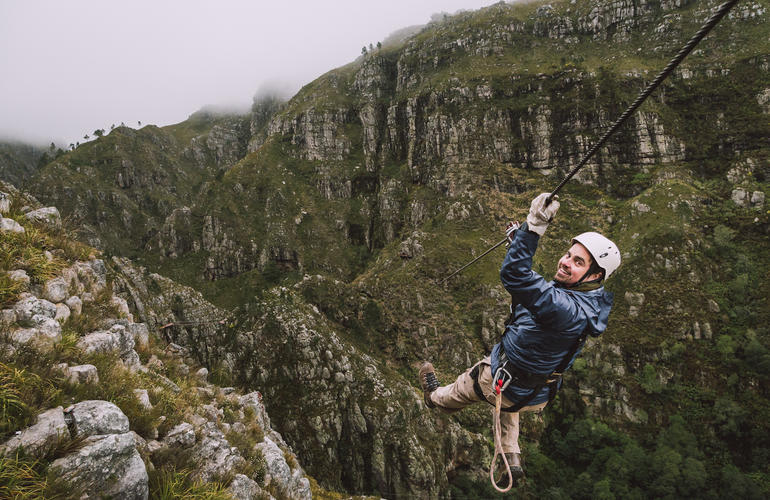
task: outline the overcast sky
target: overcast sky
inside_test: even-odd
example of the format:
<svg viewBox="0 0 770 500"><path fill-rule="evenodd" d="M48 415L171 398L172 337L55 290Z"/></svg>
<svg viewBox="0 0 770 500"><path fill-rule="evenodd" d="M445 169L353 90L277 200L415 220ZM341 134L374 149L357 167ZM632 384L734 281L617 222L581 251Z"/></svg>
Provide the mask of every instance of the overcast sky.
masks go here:
<svg viewBox="0 0 770 500"><path fill-rule="evenodd" d="M493 4L494 0L314 0L291 1L231 0L142 0L120 1L98 0L0 0L0 137L65 145L82 139L84 135L120 122L165 125L180 122L205 105L218 105L248 107L259 88L274 81L288 86L294 91L329 70L351 62L361 54L361 47L385 39L390 33L407 26L427 23L433 13L476 9Z"/></svg>

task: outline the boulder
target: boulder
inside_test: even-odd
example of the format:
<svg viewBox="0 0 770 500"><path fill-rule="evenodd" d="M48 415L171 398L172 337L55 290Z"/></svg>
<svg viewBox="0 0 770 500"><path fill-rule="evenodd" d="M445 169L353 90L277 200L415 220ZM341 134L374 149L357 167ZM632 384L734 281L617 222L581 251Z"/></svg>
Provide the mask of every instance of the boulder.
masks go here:
<svg viewBox="0 0 770 500"><path fill-rule="evenodd" d="M4 214L9 212L11 204L11 199L9 194L4 192L0 192L0 214Z"/></svg>
<svg viewBox="0 0 770 500"><path fill-rule="evenodd" d="M57 311L54 319L59 322L63 323L67 321L71 315L71 311L69 307L62 303L56 303L56 309Z"/></svg>
<svg viewBox="0 0 770 500"><path fill-rule="evenodd" d="M251 500L259 498L265 498L266 494L255 481L242 474L236 474L231 482L227 491L235 500ZM273 498L271 495L267 498Z"/></svg>
<svg viewBox="0 0 770 500"><path fill-rule="evenodd" d="M99 331L93 332L83 337L78 341L77 345L85 354L96 353L118 352L121 357L127 356L133 351L135 344L133 337L123 325L113 325L109 331Z"/></svg>
<svg viewBox="0 0 770 500"><path fill-rule="evenodd" d="M17 313L17 322L22 326L36 326L33 318L38 315L44 316L49 318L54 319L56 315L56 306L52 303L44 299L39 299L33 295L28 295L18 301L14 307Z"/></svg>
<svg viewBox="0 0 770 500"><path fill-rule="evenodd" d="M9 326L17 322L17 315L15 309L2 309L0 312L0 325Z"/></svg>
<svg viewBox="0 0 770 500"><path fill-rule="evenodd" d="M18 270L8 271L7 274L9 279L27 284L31 282L30 278L25 270L20 269Z"/></svg>
<svg viewBox="0 0 770 500"><path fill-rule="evenodd" d="M118 498L128 500L147 500L149 493L147 470L135 445L134 435L126 431L125 433L90 436L84 440L83 446L77 451L54 461L49 468L58 476L73 486L73 498Z"/></svg>
<svg viewBox="0 0 770 500"><path fill-rule="evenodd" d="M142 348L147 348L149 345L149 331L147 326L143 323L129 323L128 330L134 339L135 344Z"/></svg>
<svg viewBox="0 0 770 500"><path fill-rule="evenodd" d="M28 212L24 215L29 221L44 224L51 227L57 228L61 228L61 217L57 208L55 207L46 207Z"/></svg>
<svg viewBox="0 0 770 500"><path fill-rule="evenodd" d="M35 347L45 349L50 347L57 343L61 340L61 325L57 320L40 315L35 315L31 323L34 325L30 328L19 329L11 332L11 340L18 345L30 344Z"/></svg>
<svg viewBox="0 0 770 500"><path fill-rule="evenodd" d="M117 406L110 402L99 400L89 400L75 404L64 410L65 418L71 429L73 437L84 437L107 434L120 434L129 432L129 420Z"/></svg>
<svg viewBox="0 0 770 500"><path fill-rule="evenodd" d="M195 431L192 425L186 422L183 422L170 430L162 441L170 447L188 448L194 445L196 440Z"/></svg>
<svg viewBox="0 0 770 500"><path fill-rule="evenodd" d="M207 382L209 372L207 368L203 367L196 371L195 376L195 378L201 382Z"/></svg>
<svg viewBox="0 0 770 500"><path fill-rule="evenodd" d="M0 218L0 233L23 233L26 231L19 223L12 219L6 218Z"/></svg>
<svg viewBox="0 0 770 500"><path fill-rule="evenodd" d="M255 446L260 450L266 461L266 473L265 484L277 483L283 485L288 485L291 479L291 470L285 459L283 452L270 438L266 437L263 441Z"/></svg>
<svg viewBox="0 0 770 500"><path fill-rule="evenodd" d="M257 418L257 422L262 429L266 430L271 428L271 423L268 415L262 401L262 396L260 392L255 391L248 394L241 396L239 401L242 408L251 408L254 412Z"/></svg>
<svg viewBox="0 0 770 500"><path fill-rule="evenodd" d="M195 473L195 478L204 482L210 482L216 478L226 476L241 468L245 463L236 448L232 447L223 434L213 422L208 422L201 430L202 438L192 449L192 455L196 460L198 467Z"/></svg>
<svg viewBox="0 0 770 500"><path fill-rule="evenodd" d="M130 311L128 304L126 300L118 296L113 296L110 301L111 305L115 307L118 311L121 317L128 318L130 322L133 322L133 316Z"/></svg>
<svg viewBox="0 0 770 500"><path fill-rule="evenodd" d="M0 446L0 456L8 457L14 454L18 449L22 449L27 456L37 459L42 458L63 439L69 439L69 433L62 407L56 407L38 415L35 424L25 429Z"/></svg>
<svg viewBox="0 0 770 500"><path fill-rule="evenodd" d="M134 389L133 392L139 402L141 406L150 411L153 407L150 401L148 391L145 389Z"/></svg>
<svg viewBox="0 0 770 500"><path fill-rule="evenodd" d="M82 303L81 299L77 296L70 296L65 302L65 304L70 310L73 315L78 316L82 313Z"/></svg>
<svg viewBox="0 0 770 500"><path fill-rule="evenodd" d="M87 364L68 367L64 370L65 377L72 384L95 384L99 382L98 371L95 365Z"/></svg>
<svg viewBox="0 0 770 500"><path fill-rule="evenodd" d="M59 277L50 280L45 283L43 289L43 298L55 304L63 302L69 297L69 286L63 278Z"/></svg>

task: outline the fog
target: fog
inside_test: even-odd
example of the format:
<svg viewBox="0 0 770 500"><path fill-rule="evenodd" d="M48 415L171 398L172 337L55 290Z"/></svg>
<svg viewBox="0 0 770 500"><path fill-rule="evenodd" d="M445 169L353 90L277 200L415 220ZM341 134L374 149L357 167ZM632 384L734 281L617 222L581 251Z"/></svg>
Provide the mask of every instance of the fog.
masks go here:
<svg viewBox="0 0 770 500"><path fill-rule="evenodd" d="M357 59L362 47L382 41L401 28L428 23L434 13L476 9L496 3L488 0L437 0L372 2L363 0L268 2L253 0L180 0L113 2L98 0L1 0L0 5L0 137L47 144L52 141L62 145L83 140L84 135L122 123L137 128L138 123L164 125L180 122L202 107L247 110L256 92L291 94L325 72Z"/></svg>

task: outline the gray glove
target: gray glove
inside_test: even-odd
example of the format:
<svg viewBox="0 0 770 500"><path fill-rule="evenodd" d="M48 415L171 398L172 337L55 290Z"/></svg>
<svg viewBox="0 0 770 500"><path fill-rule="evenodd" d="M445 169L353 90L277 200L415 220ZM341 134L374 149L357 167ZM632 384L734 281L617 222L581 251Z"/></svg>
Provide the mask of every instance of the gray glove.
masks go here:
<svg viewBox="0 0 770 500"><path fill-rule="evenodd" d="M549 223L558 210L560 205L557 200L558 196L554 196L551 202L547 207L545 204L550 193L542 193L532 201L527 219L528 229L536 233L542 237Z"/></svg>

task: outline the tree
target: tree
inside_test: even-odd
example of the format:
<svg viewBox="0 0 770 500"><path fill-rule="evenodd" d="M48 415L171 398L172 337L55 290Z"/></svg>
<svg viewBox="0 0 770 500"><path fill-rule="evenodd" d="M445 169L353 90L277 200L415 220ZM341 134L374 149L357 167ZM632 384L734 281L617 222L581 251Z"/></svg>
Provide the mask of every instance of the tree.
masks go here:
<svg viewBox="0 0 770 500"><path fill-rule="evenodd" d="M113 129L114 131L115 125L115 124L112 124L110 127L111 132Z"/></svg>
<svg viewBox="0 0 770 500"><path fill-rule="evenodd" d="M367 50L366 46L363 46L361 52L362 55L365 56L366 56L367 52Z"/></svg>
<svg viewBox="0 0 770 500"><path fill-rule="evenodd" d="M139 121L137 122L139 127L141 127L141 123L142 125L141 121Z"/></svg>
<svg viewBox="0 0 770 500"><path fill-rule="evenodd" d="M377 43L377 49L380 50L382 46L381 42L379 40Z"/></svg>
<svg viewBox="0 0 770 500"><path fill-rule="evenodd" d="M104 134L104 130L102 129L98 129L93 132L94 137L95 136L98 137L102 137Z"/></svg>
<svg viewBox="0 0 770 500"><path fill-rule="evenodd" d="M371 42L369 45L369 51L373 51L374 48Z"/></svg>
<svg viewBox="0 0 770 500"><path fill-rule="evenodd" d="M87 140L91 137L87 134L83 136L84 140Z"/></svg>

